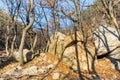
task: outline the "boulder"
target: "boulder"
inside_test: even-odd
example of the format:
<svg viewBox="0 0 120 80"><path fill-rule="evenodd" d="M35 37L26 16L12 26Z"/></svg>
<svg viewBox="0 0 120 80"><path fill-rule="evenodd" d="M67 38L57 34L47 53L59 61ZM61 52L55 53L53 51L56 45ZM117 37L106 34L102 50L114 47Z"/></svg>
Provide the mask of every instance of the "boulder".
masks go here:
<svg viewBox="0 0 120 80"><path fill-rule="evenodd" d="M90 47L86 47L89 52L86 52L84 49L83 45L79 42L80 43L77 43L78 52L78 56L77 54L79 60L78 60L80 64L80 67L82 71L88 71L88 70L92 71L92 65L93 67L92 62L95 60L93 58L95 54L95 53L94 49L95 50L94 46L93 48L91 44L90 46L88 45ZM75 45L73 45L71 46L66 48L63 54L63 61L65 61L69 67L73 69L75 71L77 71L77 66L78 62L77 61L75 47L76 49Z"/></svg>
<svg viewBox="0 0 120 80"><path fill-rule="evenodd" d="M64 46L65 48L69 46L71 46L77 42L79 42L83 41L83 36L81 32L79 31L75 32L77 33L76 39L75 41L75 37L74 33L70 35L65 37L64 42Z"/></svg>
<svg viewBox="0 0 120 80"><path fill-rule="evenodd" d="M88 40L86 44L86 46L82 46L84 45L80 42L83 41L83 37L81 33L82 32L77 31L77 40L75 40L75 38L74 34L68 35L70 36L65 36L64 34L60 33L59 32L54 35L54 39L53 36L50 37L51 41L52 42L47 44L49 45L48 52L54 53L52 54L59 56L57 57L62 58L65 63L67 63L68 66L75 70L77 70L77 64L76 60L77 60L76 56L75 45L77 42L78 46L77 44L78 50L78 56L80 64L82 70L92 70L92 62L95 55L95 48L92 42L93 41Z"/></svg>
<svg viewBox="0 0 120 80"><path fill-rule="evenodd" d="M100 56L108 57L107 58L109 59L116 70L120 70L120 35L119 35L117 30L115 28L109 27L103 25L99 27L99 29L98 27L94 33L93 41L95 45L97 54L97 56L101 57Z"/></svg>
<svg viewBox="0 0 120 80"><path fill-rule="evenodd" d="M120 42L118 33L116 29L114 28L109 27L102 25L104 26L100 26L100 27L95 30L97 31L94 31L94 33L93 42L94 42L96 47L97 53L98 56L103 55L107 53L112 51L118 47L120 47ZM119 50L117 51L115 51L115 53L119 52ZM114 52L113 53L114 55Z"/></svg>
<svg viewBox="0 0 120 80"><path fill-rule="evenodd" d="M74 34L72 34L69 36L67 36L59 32L56 32L55 34L50 37L50 41L48 42L47 47L48 47L46 52L50 52L54 54L59 56L60 57L61 57L61 53L64 52L65 49L70 46L74 45L76 42L77 41L78 42L83 41L83 37L81 33L82 32L77 31L77 39L75 42L75 38Z"/></svg>
<svg viewBox="0 0 120 80"><path fill-rule="evenodd" d="M50 41L47 43L47 47L48 47L46 51L46 52L50 52L54 54L57 54L59 52L57 51L62 51L62 47L64 39L64 38L67 36L59 32L55 32L55 34L50 37ZM59 45L59 46L58 47L58 45Z"/></svg>
<svg viewBox="0 0 120 80"><path fill-rule="evenodd" d="M23 49L23 53L24 61L27 62L33 59L34 56L33 52L27 49Z"/></svg>
<svg viewBox="0 0 120 80"><path fill-rule="evenodd" d="M29 50L27 49L23 49L23 54L24 62L27 62L33 59L34 58L34 54ZM18 51L15 51L13 54L17 61L21 60L20 59L20 55Z"/></svg>

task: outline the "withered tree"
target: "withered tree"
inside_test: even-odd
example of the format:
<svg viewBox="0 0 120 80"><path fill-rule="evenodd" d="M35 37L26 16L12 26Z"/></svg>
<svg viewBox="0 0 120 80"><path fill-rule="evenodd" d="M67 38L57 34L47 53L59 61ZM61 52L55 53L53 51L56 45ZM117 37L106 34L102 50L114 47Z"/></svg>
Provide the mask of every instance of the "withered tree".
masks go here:
<svg viewBox="0 0 120 80"><path fill-rule="evenodd" d="M34 10L34 0L28 0L28 4L26 12L26 23L27 23L23 29L22 34L21 42L19 47L19 51L18 51L20 55L20 62L19 60L21 66L22 65L24 64L23 57L23 49L25 42L26 35L27 31L31 28L34 22L35 17Z"/></svg>

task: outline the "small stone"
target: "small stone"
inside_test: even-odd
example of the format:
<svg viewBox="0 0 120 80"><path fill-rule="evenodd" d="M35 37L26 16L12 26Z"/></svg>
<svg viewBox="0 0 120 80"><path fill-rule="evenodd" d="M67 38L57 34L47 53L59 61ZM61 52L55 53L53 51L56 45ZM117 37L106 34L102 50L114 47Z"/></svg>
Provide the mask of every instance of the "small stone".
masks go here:
<svg viewBox="0 0 120 80"><path fill-rule="evenodd" d="M46 68L51 69L55 66L53 64L49 64L51 65L47 65L49 66Z"/></svg>
<svg viewBox="0 0 120 80"><path fill-rule="evenodd" d="M52 77L54 79L59 79L60 75L59 73L54 73Z"/></svg>

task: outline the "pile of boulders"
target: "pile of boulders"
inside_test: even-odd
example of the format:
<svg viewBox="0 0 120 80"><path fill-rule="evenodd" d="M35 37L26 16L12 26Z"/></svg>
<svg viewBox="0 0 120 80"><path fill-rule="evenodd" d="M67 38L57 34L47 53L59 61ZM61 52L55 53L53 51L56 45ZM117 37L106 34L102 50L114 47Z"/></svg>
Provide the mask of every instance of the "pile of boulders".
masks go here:
<svg viewBox="0 0 120 80"><path fill-rule="evenodd" d="M92 64L94 61L94 59L93 59L95 55L95 48L92 42L90 41L92 40L89 40L87 41L85 47L82 43L83 39L83 34L82 36L81 32L77 31L77 37L75 41L75 38L74 34L67 36L59 32L56 32L55 35L54 35L50 37L50 41L48 43L48 48L47 52L50 52L54 54L55 55L56 55L65 62L66 62L66 63L69 67L75 71L77 70L77 64L80 63L81 70L87 70L85 71L92 70L92 65L94 64ZM76 48L77 48L78 54L77 56L76 55ZM78 62L75 61L78 59L78 61ZM77 46L76 45L77 42ZM77 57L78 56L78 57L77 59Z"/></svg>
<svg viewBox="0 0 120 80"><path fill-rule="evenodd" d="M85 44L81 42L83 42L83 36L81 32L79 31L77 31L76 41L74 34L72 34L68 36L59 32L57 32L53 35L50 38L50 42L49 40L48 44L47 52L50 52L57 56L68 64L68 66L74 70L77 70L77 65L79 62L81 70L85 70L87 71L90 70L91 72L95 65L94 65L97 60L97 56L98 58L102 58L105 57L109 59L113 65L117 70L120 70L120 53L120 35L118 34L118 30L117 30L114 28L104 26L100 26L95 30L93 36L92 34L92 38L88 38L88 39ZM77 52L78 54L76 56L76 49L77 47Z"/></svg>

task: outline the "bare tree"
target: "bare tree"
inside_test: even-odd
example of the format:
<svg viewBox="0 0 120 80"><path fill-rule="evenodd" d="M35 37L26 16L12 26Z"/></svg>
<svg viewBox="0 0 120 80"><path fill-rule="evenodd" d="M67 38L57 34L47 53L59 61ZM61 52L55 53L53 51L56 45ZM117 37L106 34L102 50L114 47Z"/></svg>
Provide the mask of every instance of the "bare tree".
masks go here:
<svg viewBox="0 0 120 80"><path fill-rule="evenodd" d="M79 59L78 54L79 56L78 51L77 38L77 28L78 28L80 24L79 20L80 22L80 11L79 7L80 9L79 5L80 7L79 2L80 4L79 0L77 1L78 0L73 0L75 8L75 15L76 15L74 23L74 29L75 41L76 41L75 46L76 58L78 71L80 80L84 80L83 79L81 72Z"/></svg>
<svg viewBox="0 0 120 80"><path fill-rule="evenodd" d="M7 28L6 41L5 49L6 49L7 56L10 54L8 48L9 43L8 45L10 31L9 25L8 24Z"/></svg>
<svg viewBox="0 0 120 80"><path fill-rule="evenodd" d="M7 5L8 12L9 11L10 16L11 20L10 18L11 21L7 21L9 22L7 28L6 42L6 51L7 55L11 55L9 54L13 53L15 42L17 35L17 27L16 23L17 17L19 13L20 3L21 5L21 0L15 0L17 1L11 0L3 0L1 1ZM8 48L8 44L9 46L8 42L10 38L10 36L13 36L12 40L13 39L11 43L11 49L9 52ZM13 33L13 35L10 34ZM10 25L11 23L11 27ZM13 30L13 31L12 32L12 30Z"/></svg>
<svg viewBox="0 0 120 80"><path fill-rule="evenodd" d="M28 0L28 5L26 13L26 20L27 24L23 30L22 35L21 42L19 47L20 61L20 65L23 65L24 64L23 57L23 49L25 41L27 31L31 28L34 22L35 17L34 10L34 0ZM30 22L30 13L32 13L32 20Z"/></svg>
<svg viewBox="0 0 120 80"><path fill-rule="evenodd" d="M114 6L116 6L120 1L120 0L101 0L102 3L105 9L106 13L106 15L111 23L112 24L114 25L119 35L119 40L120 38L120 33L118 24L114 13Z"/></svg>
<svg viewBox="0 0 120 80"><path fill-rule="evenodd" d="M12 23L14 36L11 44L11 53L13 53L14 49L14 45L16 44L17 32L17 26L16 21L18 17L19 13L20 6L21 4L21 0L17 0L16 2L16 6L14 15L12 19Z"/></svg>

